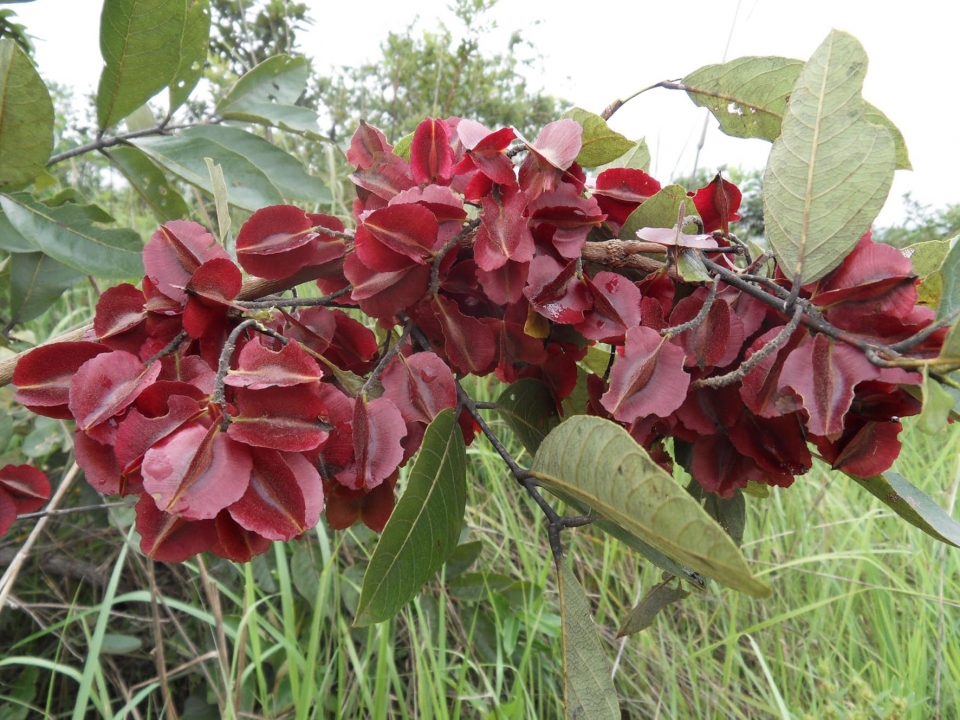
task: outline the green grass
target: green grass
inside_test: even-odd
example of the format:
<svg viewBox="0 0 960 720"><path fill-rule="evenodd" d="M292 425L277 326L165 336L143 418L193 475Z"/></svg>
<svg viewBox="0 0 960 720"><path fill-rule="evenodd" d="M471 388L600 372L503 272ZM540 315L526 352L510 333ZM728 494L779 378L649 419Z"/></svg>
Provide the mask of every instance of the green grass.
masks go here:
<svg viewBox="0 0 960 720"><path fill-rule="evenodd" d="M332 533L324 526L241 567L209 556L180 566L153 566L159 599L150 595L150 565L137 551L123 552L132 514L124 507L53 518L12 592L19 606L0 610L0 717L7 718L346 718L550 718L563 716L560 627L556 583L543 520L482 438L468 448L471 476L464 541L480 541L479 559L446 568L393 620L370 628L352 629L362 574L376 538L364 528ZM622 709L630 718L927 718L960 716L960 551L939 544L892 515L880 502L843 477L816 469L786 490L773 490L768 499L749 498L744 552L775 595L757 601L714 586L672 607L639 636L616 640L616 628L633 603L659 578L659 572L624 546L589 528L567 532L565 545L590 598L611 660ZM954 429L934 439L908 427L898 470L952 511L960 472L960 432ZM80 582L52 566L50 558L72 558L88 563L102 580ZM26 535L30 524L20 521L3 543L15 547ZM67 506L88 504L91 497L75 488ZM479 399L489 400L495 388L478 385Z"/></svg>

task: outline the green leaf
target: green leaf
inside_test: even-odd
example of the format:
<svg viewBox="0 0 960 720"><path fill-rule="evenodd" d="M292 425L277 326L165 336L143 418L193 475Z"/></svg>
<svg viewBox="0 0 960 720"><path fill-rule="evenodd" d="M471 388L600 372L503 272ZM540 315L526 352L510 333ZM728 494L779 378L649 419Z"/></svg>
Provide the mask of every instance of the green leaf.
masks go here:
<svg viewBox="0 0 960 720"><path fill-rule="evenodd" d="M960 309L960 239L954 243L941 264L940 270L943 280L943 287L939 306L936 316L937 322L952 318Z"/></svg>
<svg viewBox="0 0 960 720"><path fill-rule="evenodd" d="M664 581L653 586L636 607L632 609L623 622L616 637L623 637L638 633L651 626L659 613L670 605L680 601L688 596L690 592L684 590L678 579L673 577L668 577Z"/></svg>
<svg viewBox="0 0 960 720"><path fill-rule="evenodd" d="M190 210L182 196L173 185L169 183L163 172L139 149L129 146L112 148L108 153L108 157L127 179L131 186L146 203L156 218L161 223L185 217Z"/></svg>
<svg viewBox="0 0 960 720"><path fill-rule="evenodd" d="M411 152L412 141L415 133L409 133L409 134L401 138L394 147L392 152L403 159L409 161Z"/></svg>
<svg viewBox="0 0 960 720"><path fill-rule="evenodd" d="M82 280L84 275L40 252L14 253L10 260L10 278L9 321L13 323L21 323L37 317L49 308L64 291Z"/></svg>
<svg viewBox="0 0 960 720"><path fill-rule="evenodd" d="M622 427L602 418L577 415L560 424L542 443L530 471L551 493L556 490L580 502L677 562L733 588L760 597L769 595L770 589L754 577L736 545L725 532L675 480L656 464Z"/></svg>
<svg viewBox="0 0 960 720"><path fill-rule="evenodd" d="M723 64L714 64L703 67L683 78L682 82L690 98L696 105L709 109L719 121L721 131L733 137L764 139L773 142L779 136L788 98L804 65L803 61L778 57L742 57Z"/></svg>
<svg viewBox="0 0 960 720"><path fill-rule="evenodd" d="M634 148L634 143L621 134L610 129L606 121L600 116L580 108L576 107L563 113L562 117L575 120L583 129L581 149L576 159L577 163L585 167L594 167L615 161Z"/></svg>
<svg viewBox="0 0 960 720"><path fill-rule="evenodd" d="M636 232L643 228L669 228L676 225L679 212L680 204L684 204L685 216L699 215L691 198L687 196L686 189L679 185L675 184L665 187L645 201L629 215L620 231L619 238L623 240L637 240ZM683 231L690 233L697 232L695 224L689 223L684 226Z"/></svg>
<svg viewBox="0 0 960 720"><path fill-rule="evenodd" d="M148 130L156 127L157 123L156 118L148 103L146 103L138 108L130 114L126 116L124 123L128 131L137 132Z"/></svg>
<svg viewBox="0 0 960 720"><path fill-rule="evenodd" d="M100 45L105 64L98 87L96 101L99 128L103 130L114 125L170 84L179 68L181 42L184 32L186 5L184 0L105 0L101 17Z"/></svg>
<svg viewBox="0 0 960 720"><path fill-rule="evenodd" d="M960 522L954 519L922 491L896 472L890 471L868 478L861 478L848 474L849 477L887 505L905 520L936 539L953 546L960 547Z"/></svg>
<svg viewBox="0 0 960 720"><path fill-rule="evenodd" d="M691 480L687 487L687 491L694 497L711 517L715 519L734 541L738 546L742 544L746 518L746 507L744 495L738 488L732 498L722 498L715 494L704 491L696 480Z"/></svg>
<svg viewBox="0 0 960 720"><path fill-rule="evenodd" d="M0 203L7 218L18 232L54 259L84 274L105 278L127 279L142 276L144 271L141 258L143 245L137 233L129 229L104 229L93 223L86 208L69 203L54 208L46 207L27 194L0 195Z"/></svg>
<svg viewBox="0 0 960 720"><path fill-rule="evenodd" d="M459 544L447 560L445 564L445 574L446 578L450 579L467 571L479 557L482 551L483 546L482 541L478 540Z"/></svg>
<svg viewBox="0 0 960 720"><path fill-rule="evenodd" d="M497 400L498 412L529 453L534 455L545 437L561 422L554 399L547 385L541 381L533 378L523 378L507 387Z"/></svg>
<svg viewBox="0 0 960 720"><path fill-rule="evenodd" d="M203 157L209 157L222 166L228 186L228 199L232 205L252 211L268 205L279 204L285 201L298 201L309 205L330 202L330 193L322 181L307 174L299 160L261 138L241 129L207 124L186 129L178 137L143 138L133 142L157 161L182 178L208 192L214 194Z"/></svg>
<svg viewBox="0 0 960 720"><path fill-rule="evenodd" d="M207 56L210 30L210 11L209 0L187 0L183 29L180 39L179 65L169 86L170 105L169 112L173 112L184 104L201 78Z"/></svg>
<svg viewBox="0 0 960 720"><path fill-rule="evenodd" d="M462 526L466 500L466 457L464 441L452 408L440 413L427 428L418 458L410 474L406 488L385 527L365 573L354 626L363 626L389 619L417 594L422 586L448 559L457 546Z"/></svg>
<svg viewBox="0 0 960 720"><path fill-rule="evenodd" d="M936 309L940 306L944 279L940 269L950 249L952 240L948 240L923 242L904 248L904 253L910 258L914 272L922 280L917 288L918 298L916 303Z"/></svg>
<svg viewBox="0 0 960 720"><path fill-rule="evenodd" d="M719 121L721 131L733 137L764 139L773 142L780 136L782 119L786 112L787 103L804 65L801 60L770 56L766 57L744 57L722 64L705 66L684 78L682 82L694 103L710 110ZM898 128L878 109L870 103L865 103L866 117L872 124L887 127L896 142L896 169L912 169L904 139Z"/></svg>
<svg viewBox="0 0 960 720"><path fill-rule="evenodd" d="M895 151L896 169L913 170L904 138L901 132L893 122L881 111L869 102L864 101L865 107L865 116L868 121L875 125L886 128L890 133L894 141Z"/></svg>
<svg viewBox="0 0 960 720"><path fill-rule="evenodd" d="M218 115L235 110L242 110L252 105L268 102L290 105L296 102L305 89L309 71L308 63L305 57L294 57L282 54L267 59L243 75L217 104L215 111Z"/></svg>
<svg viewBox="0 0 960 720"><path fill-rule="evenodd" d="M515 585L516 581L509 576L497 573L477 572L473 573L462 573L447 581L447 589L451 596L462 601L477 602L494 595L500 596L509 588Z"/></svg>
<svg viewBox="0 0 960 720"><path fill-rule="evenodd" d="M103 636L100 652L104 654L119 655L131 655L137 652L142 646L142 642L139 638L130 635L112 634L108 633Z"/></svg>
<svg viewBox="0 0 960 720"><path fill-rule="evenodd" d="M0 207L0 250L6 250L12 253L24 253L37 251L38 247L20 234L10 223Z"/></svg>
<svg viewBox="0 0 960 720"><path fill-rule="evenodd" d="M601 644L600 638L591 614L589 601L574 573L563 562L558 566L559 578L559 592L562 627L562 646L563 654L565 717L569 720L619 720L621 714L612 677L612 666Z"/></svg>
<svg viewBox="0 0 960 720"><path fill-rule="evenodd" d="M28 56L9 38L1 38L0 43L0 186L27 183L34 179L45 167L53 148L54 111L53 104L46 86Z"/></svg>
<svg viewBox="0 0 960 720"><path fill-rule="evenodd" d="M881 210L892 182L896 162L894 141L889 131L867 120L861 90L868 60L860 43L849 34L833 30L800 73L783 121L781 136L774 142L764 176L763 210L767 237L785 274L791 279L800 273L803 285L818 279L837 266L857 243Z"/></svg>
<svg viewBox="0 0 960 720"><path fill-rule="evenodd" d="M928 434L935 435L943 431L954 407L954 398L942 385L928 374L928 367L925 366L923 374L922 395L923 401L922 410L917 420L917 425L920 430Z"/></svg>
<svg viewBox="0 0 960 720"><path fill-rule="evenodd" d="M618 158L611 162L596 168L597 173L613 168L620 168L639 169L645 172L649 172L651 161L651 153L644 137L632 145L630 149Z"/></svg>
<svg viewBox="0 0 960 720"><path fill-rule="evenodd" d="M214 163L210 157L204 157L209 173L213 190L218 223L220 245L228 247L228 240L232 222L228 208L227 191L223 170L221 166Z"/></svg>
<svg viewBox="0 0 960 720"><path fill-rule="evenodd" d="M227 193L229 204L253 212L262 207L284 203L284 197L266 174L253 162L243 155L202 137L192 137L183 133L179 136L142 138L132 142L153 160L184 180L213 195L214 191L204 159L211 156L224 168L225 176L229 178Z"/></svg>
<svg viewBox="0 0 960 720"><path fill-rule="evenodd" d="M316 601L320 581L320 577L317 567L317 563L311 547L307 545L300 545L294 550L290 565L290 573L293 584L299 594L312 606Z"/></svg>
<svg viewBox="0 0 960 720"><path fill-rule="evenodd" d="M277 55L266 60L241 77L222 100L218 103L215 111L219 117L272 126L288 131L303 134L313 139L325 139L319 133L317 112L294 104L302 94L306 86L309 68L306 58Z"/></svg>

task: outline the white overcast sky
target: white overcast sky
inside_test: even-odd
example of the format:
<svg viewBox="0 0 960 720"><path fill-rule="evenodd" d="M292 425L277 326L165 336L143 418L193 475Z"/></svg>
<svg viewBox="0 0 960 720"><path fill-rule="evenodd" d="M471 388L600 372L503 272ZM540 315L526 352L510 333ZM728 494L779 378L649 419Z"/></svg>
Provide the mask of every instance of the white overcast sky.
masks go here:
<svg viewBox="0 0 960 720"><path fill-rule="evenodd" d="M904 134L914 170L897 172L888 206L877 221L882 225L896 222L901 215L900 196L909 190L917 200L936 207L960 202L960 136L960 95L957 85L960 74L960 0L913 0L903 3L875 0L557 0L550 2L500 0L490 14L499 27L488 39L487 51L502 51L513 31L519 30L540 56L530 76L531 84L597 113L614 100L663 79L681 77L704 65L718 62L727 59L748 55L776 55L807 59L833 27L852 33L862 42L870 58L864 96L888 115ZM380 43L390 30L401 31L417 18L417 32L434 29L442 21L455 31L458 23L448 8L449 0L334 2L327 0L307 0L316 24L301 37L303 48L320 70L377 59ZM36 40L38 64L44 77L71 85L85 95L95 88L101 64L98 41L100 0L37 0L12 6ZM629 103L612 118L610 126L631 138L647 137L654 159L652 173L662 181L691 170L706 111L696 108L683 93L656 89ZM711 117L699 165L711 169L723 165L763 168L770 145L764 141L731 139L720 133Z"/></svg>

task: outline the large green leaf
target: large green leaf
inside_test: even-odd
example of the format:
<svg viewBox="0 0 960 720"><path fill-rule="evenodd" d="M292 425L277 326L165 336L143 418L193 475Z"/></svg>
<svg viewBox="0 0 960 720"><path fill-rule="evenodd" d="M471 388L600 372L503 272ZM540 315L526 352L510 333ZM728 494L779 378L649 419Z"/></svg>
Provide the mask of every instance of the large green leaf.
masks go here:
<svg viewBox="0 0 960 720"><path fill-rule="evenodd" d="M944 278L941 267L951 248L952 241L948 239L923 242L904 248L904 252L910 258L914 272L921 280L917 288L918 297L917 303L936 309L940 306L943 290Z"/></svg>
<svg viewBox="0 0 960 720"><path fill-rule="evenodd" d="M105 65L100 78L96 100L99 128L105 129L117 123L171 83L179 69L186 10L185 0L105 0L101 17L100 46Z"/></svg>
<svg viewBox="0 0 960 720"><path fill-rule="evenodd" d="M137 233L129 229L103 229L90 219L90 213L86 208L70 203L57 207L47 207L26 194L0 195L0 203L7 218L17 231L46 254L82 273L99 277L123 279L138 277L144 273L141 257L143 245Z"/></svg>
<svg viewBox="0 0 960 720"><path fill-rule="evenodd" d="M213 195L213 188L204 158L208 157L222 166L227 183L227 193L230 204L251 211L270 205L281 204L287 201L297 201L309 204L328 201L330 193L320 180L308 175L299 161L284 151L261 138L240 129L221 126L199 126L185 130L177 136L140 138L132 142L155 161L188 182Z"/></svg>
<svg viewBox="0 0 960 720"><path fill-rule="evenodd" d="M583 129L581 149L576 159L577 163L585 167L594 167L615 161L633 148L634 143L621 134L610 129L606 121L600 116L580 108L576 107L564 113L562 117L575 120Z"/></svg>
<svg viewBox="0 0 960 720"><path fill-rule="evenodd" d="M139 149L129 146L120 146L110 150L108 156L128 180L131 186L147 204L160 223L185 217L189 211L186 203L178 191L167 179L164 173Z"/></svg>
<svg viewBox="0 0 960 720"><path fill-rule="evenodd" d="M790 98L779 137L773 145L764 176L763 210L767 237L784 272L791 278L800 273L804 285L821 277L837 266L857 243L881 210L892 182L896 162L894 142L890 131L867 120L861 90L868 60L860 43L849 34L833 30L802 70Z"/></svg>
<svg viewBox="0 0 960 720"><path fill-rule="evenodd" d="M681 203L683 203L685 216L698 215L697 209L691 198L687 196L686 189L679 185L674 184L663 188L644 202L628 216L619 234L619 238L623 240L637 240L636 232L643 228L669 228L676 225ZM691 223L686 225L682 230L687 233L696 232L696 226Z"/></svg>
<svg viewBox="0 0 960 720"><path fill-rule="evenodd" d="M574 574L565 563L559 563L559 592L562 628L565 716L569 720L619 720L621 714L612 677L612 666L601 644L599 635L591 614L589 602L582 587Z"/></svg>
<svg viewBox="0 0 960 720"><path fill-rule="evenodd" d="M710 110L719 121L721 131L734 137L765 139L773 143L779 136L788 100L805 63L800 60L772 56L768 57L742 57L723 64L708 65L685 77L682 82L688 94L695 104ZM912 169L904 139L898 128L875 106L865 102L866 117L871 123L888 128L896 140L896 169Z"/></svg>
<svg viewBox="0 0 960 720"><path fill-rule="evenodd" d="M498 412L529 453L534 455L547 434L560 423L560 417L552 394L546 384L534 378L523 378L507 387L497 400Z"/></svg>
<svg viewBox="0 0 960 720"><path fill-rule="evenodd" d="M410 474L406 489L389 519L374 552L364 577L355 625L363 626L389 619L417 594L422 586L446 561L457 547L464 516L466 497L466 458L464 441L453 409L447 409L440 413L427 428L418 458Z"/></svg>
<svg viewBox="0 0 960 720"><path fill-rule="evenodd" d="M10 260L10 279L9 322L21 323L39 316L66 290L82 280L84 275L40 252L14 253Z"/></svg>
<svg viewBox="0 0 960 720"><path fill-rule="evenodd" d="M724 133L735 137L764 139L773 142L780 135L781 123L790 94L804 65L803 61L778 57L743 57L725 63L705 66L683 78L682 83L692 101L699 106L709 109L717 118Z"/></svg>
<svg viewBox="0 0 960 720"><path fill-rule="evenodd" d="M498 399L498 412L530 454L534 455L545 437L560 424L561 419L549 388L538 379L524 378L506 388ZM681 565L609 520L601 518L594 521L595 525L645 557L659 567L673 574L683 577L699 587L703 587L702 581ZM568 505L581 513L588 513L591 509L585 504L555 488L553 492Z"/></svg>
<svg viewBox="0 0 960 720"><path fill-rule="evenodd" d="M625 153L611 162L596 168L598 173L610 168L620 168L639 169L649 173L652 157L645 138L641 138Z"/></svg>
<svg viewBox="0 0 960 720"><path fill-rule="evenodd" d="M883 502L902 518L931 536L947 544L960 547L960 523L949 515L931 498L896 472L890 471L868 478L860 478L853 475L847 475Z"/></svg>
<svg viewBox="0 0 960 720"><path fill-rule="evenodd" d="M178 67L169 86L170 106L171 113L185 102L201 78L208 51L210 28L210 11L209 0L187 0L183 30L180 40L180 49Z"/></svg>
<svg viewBox="0 0 960 720"><path fill-rule="evenodd" d="M12 226L0 206L0 250L4 250L15 253L26 253L38 251L39 249L36 245L22 235Z"/></svg>
<svg viewBox="0 0 960 720"><path fill-rule="evenodd" d="M604 419L590 416L575 416L560 424L542 443L530 471L545 488L573 498L676 561L735 589L757 596L767 596L771 590L754 577L736 545L723 529L678 483L656 464L622 427Z"/></svg>
<svg viewBox="0 0 960 720"><path fill-rule="evenodd" d="M0 185L13 185L30 182L43 170L52 151L54 115L52 100L46 87L29 58L11 38L1 38L0 43Z"/></svg>

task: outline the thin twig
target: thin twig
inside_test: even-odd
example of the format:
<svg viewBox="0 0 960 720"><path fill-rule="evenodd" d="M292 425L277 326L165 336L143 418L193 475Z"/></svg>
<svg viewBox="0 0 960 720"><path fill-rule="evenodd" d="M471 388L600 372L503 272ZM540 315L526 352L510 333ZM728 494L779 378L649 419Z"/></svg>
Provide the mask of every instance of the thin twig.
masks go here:
<svg viewBox="0 0 960 720"><path fill-rule="evenodd" d="M664 328L660 332L661 336L668 338L674 337L682 333L696 328L705 321L714 302L716 297L719 284L719 276L712 283L701 308L696 316L689 321L676 326Z"/></svg>
<svg viewBox="0 0 960 720"><path fill-rule="evenodd" d="M285 307L308 307L334 305L339 305L335 301L340 298L351 293L353 288L349 285L337 291L321 297L315 298L308 297L304 298L297 297L291 298L269 298L252 301L234 301L233 304L246 309L278 308Z"/></svg>
<svg viewBox="0 0 960 720"><path fill-rule="evenodd" d="M385 351L370 375L361 387L358 396L362 396L366 394L375 381L379 378L386 366L396 355L411 332L412 322L408 321L396 342Z"/></svg>
<svg viewBox="0 0 960 720"><path fill-rule="evenodd" d="M431 295L436 293L439 288L439 274L440 266L444 257L465 238L471 234L480 224L480 219L477 218L467 223L460 231L437 252L434 258L431 270L431 276L428 294Z"/></svg>
<svg viewBox="0 0 960 720"><path fill-rule="evenodd" d="M172 131L192 127L196 124L189 124L169 126L164 121L150 128L108 136L100 136L90 142L52 156L48 160L46 166L49 167L60 162L89 152L96 151L123 144L132 139L160 134L166 134Z"/></svg>

